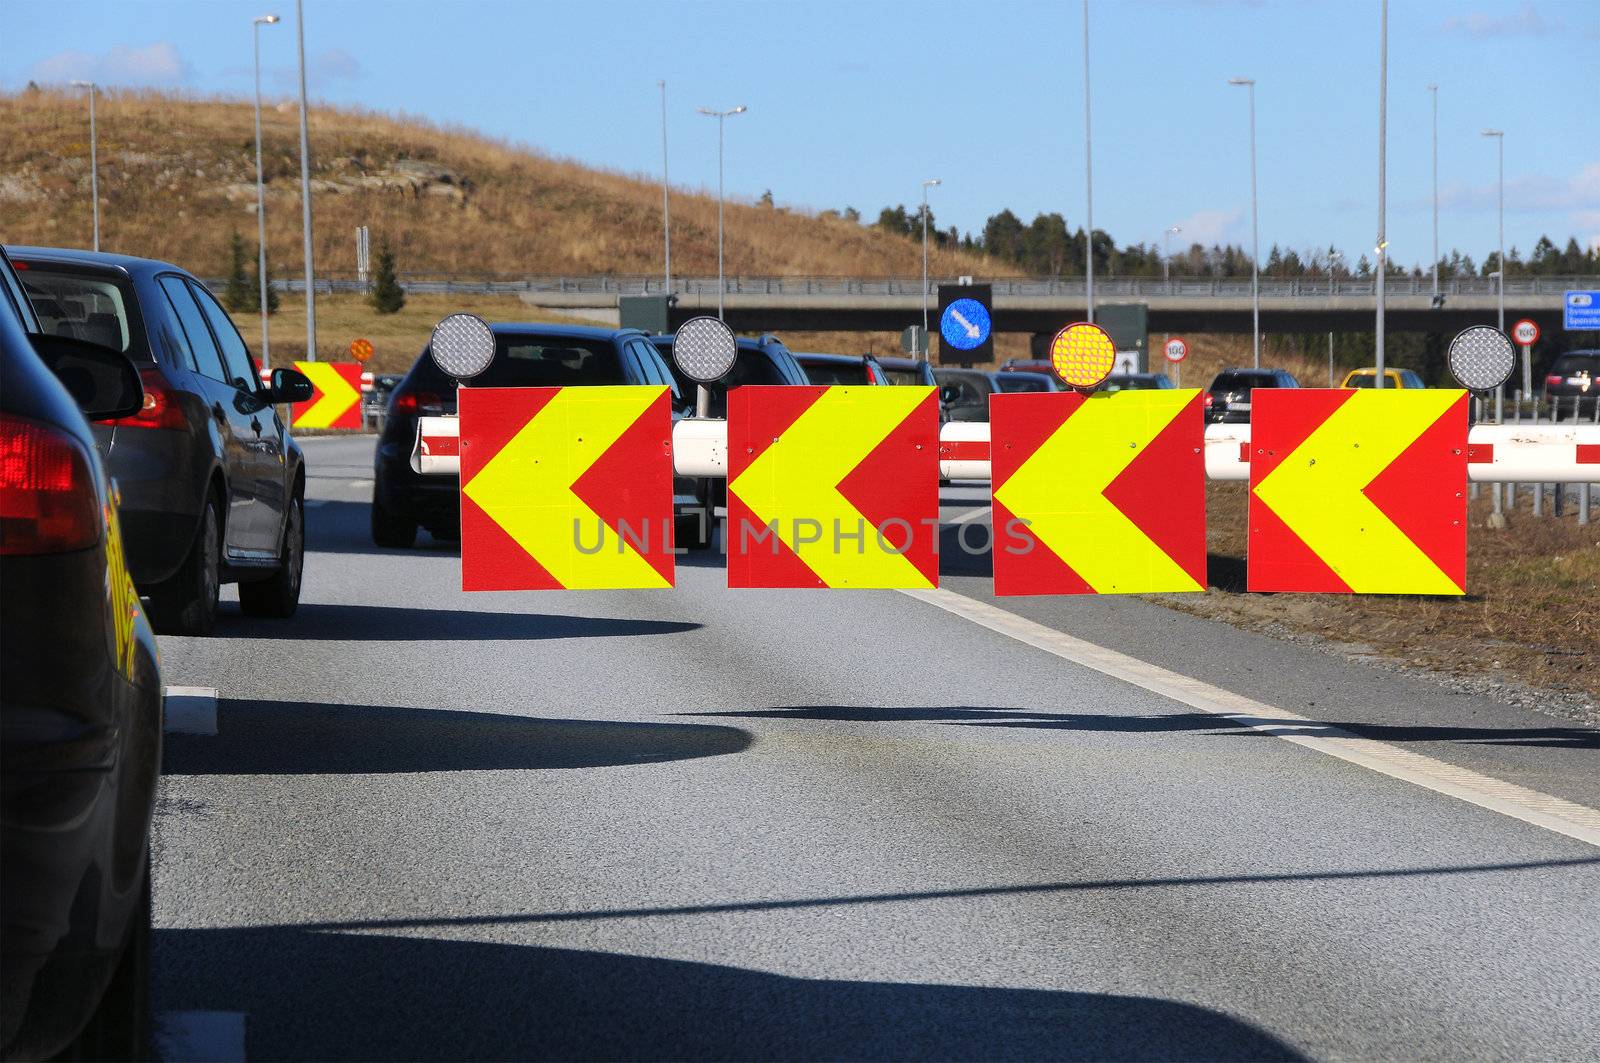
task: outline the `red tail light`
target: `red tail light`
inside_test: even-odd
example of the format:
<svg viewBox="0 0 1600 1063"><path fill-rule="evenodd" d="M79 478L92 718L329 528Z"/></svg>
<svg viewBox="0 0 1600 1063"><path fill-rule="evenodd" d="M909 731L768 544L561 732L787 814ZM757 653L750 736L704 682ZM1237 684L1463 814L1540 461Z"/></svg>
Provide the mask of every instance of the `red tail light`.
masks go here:
<svg viewBox="0 0 1600 1063"><path fill-rule="evenodd" d="M444 397L437 393L423 391L419 392L402 392L395 395L393 401L393 413L404 416L436 415L445 413Z"/></svg>
<svg viewBox="0 0 1600 1063"><path fill-rule="evenodd" d="M1561 385L1564 381L1560 375L1550 375L1546 377L1545 383L1547 387L1556 387Z"/></svg>
<svg viewBox="0 0 1600 1063"><path fill-rule="evenodd" d="M1213 407L1215 400L1215 396L1209 391L1204 393L1204 405L1207 409Z"/></svg>
<svg viewBox="0 0 1600 1063"><path fill-rule="evenodd" d="M58 553L88 548L99 541L101 522L95 487L88 456L74 438L56 429L8 414L0 414L0 555L24 555Z"/></svg>
<svg viewBox="0 0 1600 1063"><path fill-rule="evenodd" d="M177 402L173 391L159 369L149 367L139 370L145 393L143 409L131 416L104 422L112 426L184 430L188 428L187 419Z"/></svg>

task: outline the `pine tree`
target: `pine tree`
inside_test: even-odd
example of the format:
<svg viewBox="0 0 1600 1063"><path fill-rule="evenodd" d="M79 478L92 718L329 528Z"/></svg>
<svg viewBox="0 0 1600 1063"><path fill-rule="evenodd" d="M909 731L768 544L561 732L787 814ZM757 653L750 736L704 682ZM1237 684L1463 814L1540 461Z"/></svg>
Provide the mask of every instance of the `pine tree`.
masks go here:
<svg viewBox="0 0 1600 1063"><path fill-rule="evenodd" d="M369 299L375 310L381 314L390 314L398 312L405 304L405 290L397 280L394 255L386 239L380 247L373 276L373 286Z"/></svg>
<svg viewBox="0 0 1600 1063"><path fill-rule="evenodd" d="M242 312L260 309L256 290L251 284L246 269L244 244L239 234L234 231L230 243L231 266L229 276L224 292L224 303L231 312Z"/></svg>

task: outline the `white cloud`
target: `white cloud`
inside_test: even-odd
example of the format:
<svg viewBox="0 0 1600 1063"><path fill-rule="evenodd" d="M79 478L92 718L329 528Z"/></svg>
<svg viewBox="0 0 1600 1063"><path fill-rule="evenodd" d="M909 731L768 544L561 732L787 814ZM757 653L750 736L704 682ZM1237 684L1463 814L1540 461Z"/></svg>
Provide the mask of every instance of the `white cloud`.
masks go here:
<svg viewBox="0 0 1600 1063"><path fill-rule="evenodd" d="M64 50L34 64L27 73L30 80L46 83L59 83L74 80L89 80L105 86L123 85L148 86L180 84L189 80L193 70L171 42L156 42L142 47L119 45L100 56L74 49Z"/></svg>
<svg viewBox="0 0 1600 1063"><path fill-rule="evenodd" d="M1507 211L1574 211L1593 210L1600 201L1600 161L1585 163L1574 176L1565 178L1543 175L1527 175L1506 180L1505 203ZM1440 192L1440 206L1473 210L1493 210L1498 202L1497 184L1493 181L1477 185L1452 184ZM1410 205L1416 207L1427 205L1431 200L1416 199Z"/></svg>
<svg viewBox="0 0 1600 1063"><path fill-rule="evenodd" d="M1565 27L1560 20L1548 21L1540 14L1531 0L1525 1L1513 14L1496 16L1477 11L1446 18L1441 27L1444 32L1470 37L1495 39L1513 36L1543 36L1559 32Z"/></svg>
<svg viewBox="0 0 1600 1063"><path fill-rule="evenodd" d="M1242 216L1242 209L1229 210L1200 210L1176 223L1181 231L1174 242L1183 247L1196 243L1208 246L1226 243L1238 237L1238 224Z"/></svg>
<svg viewBox="0 0 1600 1063"><path fill-rule="evenodd" d="M357 80L365 76L365 70L360 61L351 53L341 48L333 48L307 57L306 73L309 92L324 91L342 82ZM272 69L269 75L271 82L281 91L288 94L297 94L299 89L298 67L280 67Z"/></svg>

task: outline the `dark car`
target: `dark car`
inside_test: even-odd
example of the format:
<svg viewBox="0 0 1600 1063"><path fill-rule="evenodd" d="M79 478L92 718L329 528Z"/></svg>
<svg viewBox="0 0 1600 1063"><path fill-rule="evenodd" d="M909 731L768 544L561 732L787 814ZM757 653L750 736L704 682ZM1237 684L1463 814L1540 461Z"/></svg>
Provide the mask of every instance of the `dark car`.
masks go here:
<svg viewBox="0 0 1600 1063"><path fill-rule="evenodd" d="M989 418L989 397L996 391L990 373L978 370L947 368L933 369L933 375L940 388L941 406L949 421L970 422L987 422Z"/></svg>
<svg viewBox="0 0 1600 1063"><path fill-rule="evenodd" d="M1164 373L1148 372L1146 373L1113 373L1101 384L1098 390L1108 393L1112 393L1125 390L1154 390L1175 388L1172 380Z"/></svg>
<svg viewBox="0 0 1600 1063"><path fill-rule="evenodd" d="M999 372L1021 372L1050 374L1054 371L1052 362L1047 359L1009 359L999 367Z"/></svg>
<svg viewBox="0 0 1600 1063"><path fill-rule="evenodd" d="M1547 399L1556 405L1558 414L1562 416L1576 403L1580 416L1595 416L1600 402L1600 350L1576 350L1559 355L1546 372L1544 392Z"/></svg>
<svg viewBox="0 0 1600 1063"><path fill-rule="evenodd" d="M125 354L139 370L145 392L144 407L133 415L93 426L95 442L120 493L119 511L127 548L127 564L159 631L202 636L213 630L220 584L237 581L242 611L252 616L292 616L299 600L304 533L302 452L287 433L274 404L309 399L311 383L294 370L273 370L273 387L264 387L247 345L221 306L201 282L179 267L157 261L95 252L19 247L9 249L45 333L101 343Z"/></svg>
<svg viewBox="0 0 1600 1063"><path fill-rule="evenodd" d="M814 353L795 353L794 357L804 371L810 384L823 385L885 386L891 381L873 359L857 356Z"/></svg>
<svg viewBox="0 0 1600 1063"><path fill-rule="evenodd" d="M885 373L891 385L929 386L938 386L933 367L929 362L920 359L893 357L873 358Z"/></svg>
<svg viewBox="0 0 1600 1063"><path fill-rule="evenodd" d="M722 379L710 387L710 417L726 417L726 393L745 384L780 385L809 385L811 381L794 356L778 338L770 334L764 334L757 339L738 337L736 358L732 367ZM677 379L687 407L693 408L697 391L695 383L682 375L672 360L673 336L657 335L649 338Z"/></svg>
<svg viewBox="0 0 1600 1063"><path fill-rule="evenodd" d="M126 415L142 407L142 389L134 368L121 354L71 338L36 335L19 288L0 255L0 520L0 812L0 1057L145 1058L147 1047L150 920L149 836L161 753L162 688L155 642L123 560L114 494L84 415Z"/></svg>
<svg viewBox="0 0 1600 1063"><path fill-rule="evenodd" d="M410 464L420 417L457 415L457 387L515 387L625 385L666 385L670 390L676 416L686 404L673 375L645 334L637 330L571 326L502 323L492 325L497 351L488 368L464 386L441 370L426 347L392 393L376 451L371 531L375 544L398 549L413 546L419 526L424 527L437 539L456 540L460 533L459 477L420 473ZM686 511L696 506L695 481L680 477L675 480L675 505Z"/></svg>
<svg viewBox="0 0 1600 1063"><path fill-rule="evenodd" d="M1206 393L1204 401L1207 423L1250 423L1253 391L1258 388L1299 388L1297 380L1283 369L1227 368L1217 374Z"/></svg>
<svg viewBox="0 0 1600 1063"><path fill-rule="evenodd" d="M1001 393L1022 393L1053 392L1063 390L1054 375L1048 373L1017 370L1007 370L990 374L990 378L995 390Z"/></svg>

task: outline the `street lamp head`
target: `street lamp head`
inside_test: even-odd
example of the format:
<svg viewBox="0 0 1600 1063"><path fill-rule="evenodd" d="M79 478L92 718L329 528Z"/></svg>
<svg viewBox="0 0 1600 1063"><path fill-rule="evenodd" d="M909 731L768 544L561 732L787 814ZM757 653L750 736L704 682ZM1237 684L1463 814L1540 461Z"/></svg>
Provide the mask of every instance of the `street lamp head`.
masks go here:
<svg viewBox="0 0 1600 1063"><path fill-rule="evenodd" d="M925 188L938 186L942 183L941 179L934 178L936 179L927 179L922 182L922 186Z"/></svg>
<svg viewBox="0 0 1600 1063"><path fill-rule="evenodd" d="M1431 83L1426 86L1429 91L1433 91L1435 92L1439 89L1439 85L1436 83Z"/></svg>
<svg viewBox="0 0 1600 1063"><path fill-rule="evenodd" d="M74 80L70 82L70 86L76 88L85 88L92 89L95 87L95 83L91 81L81 80Z"/></svg>
<svg viewBox="0 0 1600 1063"><path fill-rule="evenodd" d="M741 114L746 112L748 108L744 105L738 105L729 112L731 114Z"/></svg>
<svg viewBox="0 0 1600 1063"><path fill-rule="evenodd" d="M1496 129L1487 129L1482 132L1483 137L1503 137L1503 131Z"/></svg>
<svg viewBox="0 0 1600 1063"><path fill-rule="evenodd" d="M1181 227L1175 225L1168 228L1166 232L1170 234L1174 234L1181 233L1182 231Z"/></svg>
<svg viewBox="0 0 1600 1063"><path fill-rule="evenodd" d="M252 20L256 24L275 24L280 21L280 17L275 14L263 15Z"/></svg>
<svg viewBox="0 0 1600 1063"><path fill-rule="evenodd" d="M1256 83L1253 78L1236 77L1228 79L1228 84L1236 86L1252 86Z"/></svg>

